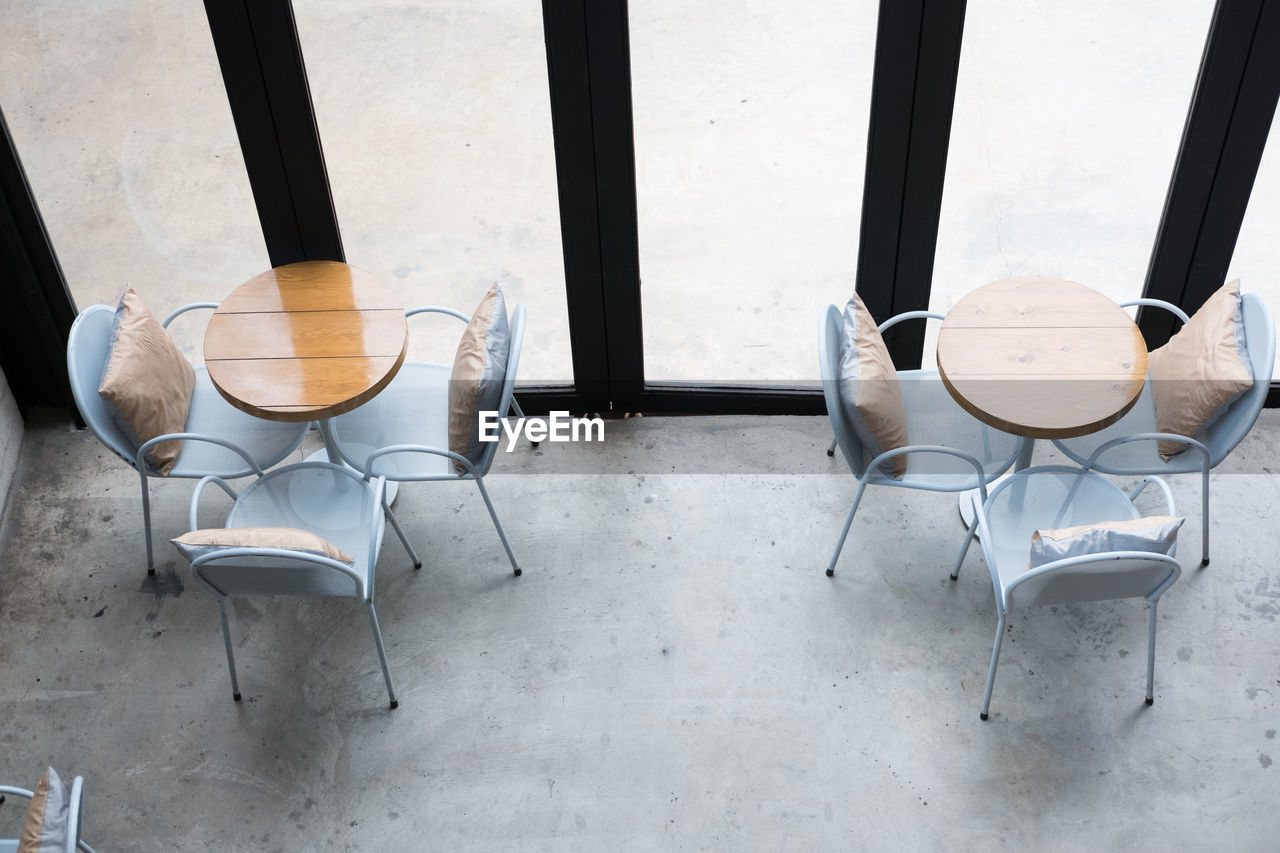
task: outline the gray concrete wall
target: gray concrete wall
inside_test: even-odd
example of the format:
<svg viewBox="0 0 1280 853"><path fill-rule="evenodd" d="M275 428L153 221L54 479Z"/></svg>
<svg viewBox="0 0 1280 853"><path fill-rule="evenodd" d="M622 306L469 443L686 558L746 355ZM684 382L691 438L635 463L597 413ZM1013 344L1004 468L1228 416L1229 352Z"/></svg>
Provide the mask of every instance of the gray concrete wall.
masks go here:
<svg viewBox="0 0 1280 853"><path fill-rule="evenodd" d="M10 485L17 467L19 454L24 434L24 422L4 374L0 370L0 509L6 503Z"/></svg>

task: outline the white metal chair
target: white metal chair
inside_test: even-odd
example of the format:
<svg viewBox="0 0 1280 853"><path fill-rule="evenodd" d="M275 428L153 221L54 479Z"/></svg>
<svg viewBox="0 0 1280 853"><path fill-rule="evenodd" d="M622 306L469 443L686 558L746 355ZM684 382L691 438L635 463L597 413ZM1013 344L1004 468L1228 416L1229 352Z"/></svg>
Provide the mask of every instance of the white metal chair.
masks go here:
<svg viewBox="0 0 1280 853"><path fill-rule="evenodd" d="M998 621L980 717L986 721L1008 610L1019 607L1141 597L1149 603L1146 704L1153 704L1154 649L1158 598L1179 578L1181 568L1173 556L1141 551L1113 551L1066 558L1027 570L1033 532L1038 529L1053 529L1142 517L1134 502L1147 485L1156 484L1165 498L1168 515L1177 515L1171 491L1159 477L1147 477L1128 495L1099 474L1068 466L1044 466L1025 469L998 483L984 503L974 497L976 525L993 585Z"/></svg>
<svg viewBox="0 0 1280 853"><path fill-rule="evenodd" d="M1146 384L1135 406L1118 422L1099 432L1077 438L1053 441L1055 445L1070 459L1088 469L1119 476L1163 475L1199 472L1202 480L1202 567L1209 564L1209 471L1219 465L1249 432L1259 415L1270 387L1275 357L1275 327L1269 307L1257 294L1245 293L1242 297L1242 311L1254 385L1230 405L1221 416L1192 437L1157 432L1150 380ZM1145 305L1167 309L1185 323L1189 318L1180 308L1162 300L1138 299L1123 303L1122 307ZM1174 441L1187 445L1188 449L1164 461L1157 452L1157 441Z"/></svg>
<svg viewBox="0 0 1280 853"><path fill-rule="evenodd" d="M449 449L448 420L449 383L453 365L406 361L386 389L364 406L321 423L331 447L336 447L346 463L369 476L384 476L390 481L408 482L475 481L516 577L522 572L484 484L500 442L489 443L478 464ZM510 315L510 349L498 412L501 420L513 409L519 418L524 416L513 395L525 323L525 305L517 303ZM407 310L406 317L429 313L445 314L468 324L470 317L460 312L443 307L427 306ZM393 528L418 567L421 563L394 516L388 516ZM454 463L462 465L465 473L459 474Z"/></svg>
<svg viewBox="0 0 1280 853"><path fill-rule="evenodd" d="M64 853L75 853L76 849L89 853L94 853L93 849L80 838L83 818L83 777L77 775L72 781L69 792L70 804L68 816L68 835ZM10 795L30 800L34 795L34 791L0 784L0 805L4 804L6 797ZM0 839L0 853L16 853L20 839Z"/></svg>
<svg viewBox="0 0 1280 853"><path fill-rule="evenodd" d="M867 485L891 486L942 492L957 492L977 488L985 498L987 483L1007 470L1013 464L1023 443L1021 438L989 428L963 410L944 387L936 370L898 370L908 425L907 432L912 444L870 459L859 440L839 397L840 342L844 334L843 315L836 305L827 305L822 314L819 335L820 370L827 409L835 437L827 453L833 455L837 444L859 484L825 574L832 575ZM909 453L907 470L901 479L890 478L879 471L880 462ZM881 333L900 322L916 319L944 319L942 314L918 311L897 315L879 326ZM957 571L973 538L967 535L955 567Z"/></svg>
<svg viewBox="0 0 1280 853"><path fill-rule="evenodd" d="M203 365L195 366L196 383L184 432L157 437L136 447L115 423L111 406L97 393L109 356L114 308L97 304L84 310L73 323L68 340L67 361L73 395L84 422L105 446L138 472L140 478L148 574L155 574L151 529L149 478L163 476L146 462L145 454L155 443L182 438L181 451L168 477L194 479L215 474L228 480L260 473L282 461L300 445L310 424L304 423L279 423L256 418L229 405L213 386ZM195 303L178 308L161 322L166 328L178 315L197 308L216 308L218 303Z"/></svg>
<svg viewBox="0 0 1280 853"><path fill-rule="evenodd" d="M226 610L226 599L233 596L262 595L302 595L358 598L365 602L392 710L398 707L374 604L374 574L384 532L383 498L386 480L380 476L370 481L348 467L314 461L280 467L254 480L239 495L219 476L206 476L198 483L190 503L189 522L192 530L199 529L197 511L204 487L213 482L235 499L223 527L291 527L311 531L355 559L353 566L318 554L271 548L233 548L204 553L191 561L194 576L218 596L224 641L235 702L241 699Z"/></svg>

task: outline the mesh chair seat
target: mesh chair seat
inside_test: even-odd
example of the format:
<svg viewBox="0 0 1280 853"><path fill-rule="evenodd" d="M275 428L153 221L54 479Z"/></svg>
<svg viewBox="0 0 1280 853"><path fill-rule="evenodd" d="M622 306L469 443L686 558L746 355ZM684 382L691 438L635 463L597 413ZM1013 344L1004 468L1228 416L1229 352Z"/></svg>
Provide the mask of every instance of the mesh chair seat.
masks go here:
<svg viewBox="0 0 1280 853"><path fill-rule="evenodd" d="M184 431L213 436L230 441L243 449L264 468L273 466L290 454L299 444L304 434L304 427L298 423L274 422L255 417L231 406L214 387L204 366L196 366L196 382ZM185 441L169 476L195 478L214 472L226 478L244 477L252 473L240 455L224 447L207 442Z"/></svg>
<svg viewBox="0 0 1280 853"><path fill-rule="evenodd" d="M355 467L363 470L369 454L381 448L396 445L413 445L448 448L448 389L452 365L421 362L406 362L389 385L372 400L355 410L333 418L328 425L336 442ZM385 475L392 480L458 477L452 461L440 455L407 452L387 455L376 460L371 476Z"/></svg>
<svg viewBox="0 0 1280 853"><path fill-rule="evenodd" d="M986 426L959 406L943 384L936 370L899 371L900 384L907 417L907 437L910 445L942 445L971 454L982 463L985 477L989 480L1007 470L1014 462L1019 446L1018 437ZM977 476L971 464L959 458L933 453L913 453L908 456L907 471L900 481L874 473L870 482L935 490L958 491L979 487Z"/></svg>

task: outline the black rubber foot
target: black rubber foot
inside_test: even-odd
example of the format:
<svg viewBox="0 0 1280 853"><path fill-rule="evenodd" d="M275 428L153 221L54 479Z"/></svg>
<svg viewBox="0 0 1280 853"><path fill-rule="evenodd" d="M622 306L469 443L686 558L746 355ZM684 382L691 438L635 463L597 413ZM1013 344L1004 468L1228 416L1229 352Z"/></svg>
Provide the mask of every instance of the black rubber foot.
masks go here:
<svg viewBox="0 0 1280 853"><path fill-rule="evenodd" d="M394 710L394 709L398 708L398 700L394 701L390 701L390 709Z"/></svg>
<svg viewBox="0 0 1280 853"><path fill-rule="evenodd" d="M834 575L834 569L830 568L829 567L826 571L826 575L829 577L833 577Z"/></svg>
<svg viewBox="0 0 1280 853"><path fill-rule="evenodd" d="M829 457L833 457L834 455L834 450L827 450L825 454Z"/></svg>
<svg viewBox="0 0 1280 853"><path fill-rule="evenodd" d="M536 448L534 449L538 448L541 442L531 442L531 447Z"/></svg>
<svg viewBox="0 0 1280 853"><path fill-rule="evenodd" d="M1203 568L1207 566L1210 562L1209 558L1203 558L1200 564L1200 567Z"/></svg>
<svg viewBox="0 0 1280 853"><path fill-rule="evenodd" d="M980 713L980 719L984 721L988 720L988 714L986 713Z"/></svg>
<svg viewBox="0 0 1280 853"><path fill-rule="evenodd" d="M513 572L514 576L518 577L522 575L522 569L520 568L515 568Z"/></svg>
<svg viewBox="0 0 1280 853"><path fill-rule="evenodd" d="M414 563L413 569L416 570L420 569L422 566L422 562L418 561Z"/></svg>
<svg viewBox="0 0 1280 853"><path fill-rule="evenodd" d="M155 570L152 566L151 568L148 568L148 574L149 576L153 576L156 574Z"/></svg>
<svg viewBox="0 0 1280 853"><path fill-rule="evenodd" d="M1145 698L1145 703L1149 706L1153 705L1153 698Z"/></svg>
<svg viewBox="0 0 1280 853"><path fill-rule="evenodd" d="M233 695L233 699L236 703L241 701L241 694L239 693L234 693Z"/></svg>
<svg viewBox="0 0 1280 853"><path fill-rule="evenodd" d="M950 576L950 580L954 581L958 580L958 574L953 572Z"/></svg>

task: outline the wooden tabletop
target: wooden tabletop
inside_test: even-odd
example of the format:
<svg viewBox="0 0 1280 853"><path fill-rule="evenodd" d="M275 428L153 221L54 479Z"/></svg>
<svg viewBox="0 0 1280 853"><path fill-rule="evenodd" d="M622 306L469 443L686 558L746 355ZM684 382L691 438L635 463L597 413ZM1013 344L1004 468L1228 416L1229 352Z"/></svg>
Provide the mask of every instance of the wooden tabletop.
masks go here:
<svg viewBox="0 0 1280 853"><path fill-rule="evenodd" d="M1134 405L1142 389L1147 367L1147 352L1143 338L1129 315L1109 298L1081 284L1057 278L1026 276L995 281L967 294L946 316L938 337L937 364L945 386L964 409L983 422L1004 431L1031 438L1068 438L1095 432L1117 421Z"/></svg>
<svg viewBox="0 0 1280 853"><path fill-rule="evenodd" d="M403 307L393 291L370 273L333 261L309 261L280 266L250 279L225 299L211 317L204 339L204 357L211 381L226 400L238 409L269 420L298 422L331 417L352 410L372 398L390 382L405 358L408 331Z"/></svg>

